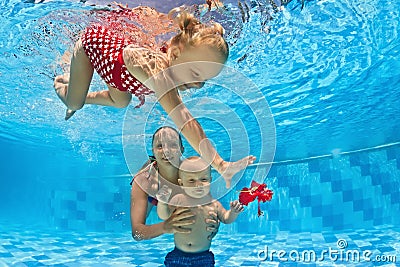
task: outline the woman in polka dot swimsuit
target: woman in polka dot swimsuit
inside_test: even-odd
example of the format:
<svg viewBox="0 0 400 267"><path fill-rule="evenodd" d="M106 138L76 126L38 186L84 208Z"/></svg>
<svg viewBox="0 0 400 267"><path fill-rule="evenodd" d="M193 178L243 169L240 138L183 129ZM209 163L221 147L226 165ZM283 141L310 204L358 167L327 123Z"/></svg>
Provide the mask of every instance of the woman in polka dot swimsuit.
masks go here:
<svg viewBox="0 0 400 267"><path fill-rule="evenodd" d="M179 97L178 90L186 90L190 88L201 88L205 81L219 75L228 56L228 46L223 37L224 30L220 24L216 23L210 26L203 25L191 14L180 8L175 8L169 12L168 17L179 26L179 33L172 37L166 52L158 51L136 45L131 38L126 38L110 28L100 25L92 25L85 29L75 46L70 65L70 73L55 77L54 86L58 96L67 107L66 119L68 119L85 104L95 104L122 108L127 106L131 100L132 94L138 97L142 105L145 95L154 93L163 108L174 122L193 148L223 176L228 188L233 176L255 160L255 156L249 156L235 162L228 162L223 160L207 138L200 124L195 120ZM94 71L98 73L107 84L108 90L92 92L88 92ZM156 12L153 8L148 10Z"/></svg>

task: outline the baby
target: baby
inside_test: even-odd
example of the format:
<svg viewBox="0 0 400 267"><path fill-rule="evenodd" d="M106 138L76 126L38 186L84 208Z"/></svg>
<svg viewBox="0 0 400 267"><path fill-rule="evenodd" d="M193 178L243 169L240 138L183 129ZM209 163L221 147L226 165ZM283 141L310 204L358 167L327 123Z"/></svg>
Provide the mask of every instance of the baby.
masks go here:
<svg viewBox="0 0 400 267"><path fill-rule="evenodd" d="M206 224L205 219L208 215L208 209L213 208L217 213L218 219L223 223L228 224L235 221L239 213L244 210L243 206L236 200L230 203L231 210L225 210L220 202L212 198L210 193L211 173L211 167L203 160L199 157L191 157L184 160L180 165L178 182L185 193L174 195L167 205L166 203L168 196L167 189L161 190L158 195L159 199L164 193L164 199L160 199L157 208L157 212L160 218L164 220L168 219L175 208L180 206L191 207L191 212L195 213L195 220L190 233L175 233L174 236L175 249L167 254L164 262L165 266L214 266L214 254L209 250L212 242L208 238L209 234L206 230Z"/></svg>

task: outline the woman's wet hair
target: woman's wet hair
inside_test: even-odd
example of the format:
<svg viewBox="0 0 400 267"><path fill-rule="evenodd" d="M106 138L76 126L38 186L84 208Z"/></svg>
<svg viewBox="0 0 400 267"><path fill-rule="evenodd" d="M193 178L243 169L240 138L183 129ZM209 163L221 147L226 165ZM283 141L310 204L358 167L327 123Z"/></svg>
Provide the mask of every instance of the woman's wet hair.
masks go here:
<svg viewBox="0 0 400 267"><path fill-rule="evenodd" d="M182 7L172 9L167 16L176 23L180 27L180 31L177 35L172 38L170 42L170 46L191 45L191 46L206 45L214 48L221 54L221 58L225 61L227 60L229 53L229 48L227 43L223 36L224 34L224 28L220 24L215 22L211 25L207 25L202 23L192 14L188 12Z"/></svg>

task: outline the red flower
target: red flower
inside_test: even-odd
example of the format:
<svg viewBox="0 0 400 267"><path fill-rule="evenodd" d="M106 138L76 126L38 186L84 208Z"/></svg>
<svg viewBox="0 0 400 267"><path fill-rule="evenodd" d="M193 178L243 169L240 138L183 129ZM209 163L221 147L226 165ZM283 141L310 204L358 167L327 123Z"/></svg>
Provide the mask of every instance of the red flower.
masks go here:
<svg viewBox="0 0 400 267"><path fill-rule="evenodd" d="M266 184L258 184L257 182L253 181L252 180L251 187L251 188L244 187L240 192L239 197L239 201L242 205L246 205L246 206L251 202L253 202L257 197L258 201L258 216L262 215L263 213L260 208L260 201L264 202L269 201L271 201L273 193L273 191L267 188Z"/></svg>

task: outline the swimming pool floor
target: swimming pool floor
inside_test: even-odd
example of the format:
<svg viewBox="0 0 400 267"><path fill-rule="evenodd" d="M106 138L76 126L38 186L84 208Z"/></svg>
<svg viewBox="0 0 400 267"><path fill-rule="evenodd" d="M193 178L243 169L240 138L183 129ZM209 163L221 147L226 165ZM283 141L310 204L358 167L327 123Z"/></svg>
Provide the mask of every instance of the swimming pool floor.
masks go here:
<svg viewBox="0 0 400 267"><path fill-rule="evenodd" d="M236 234L231 235L221 231L213 241L212 250L215 254L216 266L400 266L400 227L386 225L366 230L350 230L335 232L309 233L297 233L281 232L272 235ZM173 240L172 235L165 235L149 241L136 242L130 237L130 232L118 233L104 233L100 232L86 233L48 229L35 229L0 223L0 266L129 266L163 266L163 261L166 254L173 249ZM371 251L371 255L367 255L372 261L365 261L362 254L367 252ZM280 260L277 253L271 255L273 251L283 250ZM311 251L315 251L316 259L310 258ZM357 257L351 255L360 255L360 262ZM305 259L301 260L301 255L305 255ZM396 256L397 264L392 258ZM329 258L329 249L332 250ZM322 260L321 254L325 254ZM386 261L376 261L381 259Z"/></svg>

